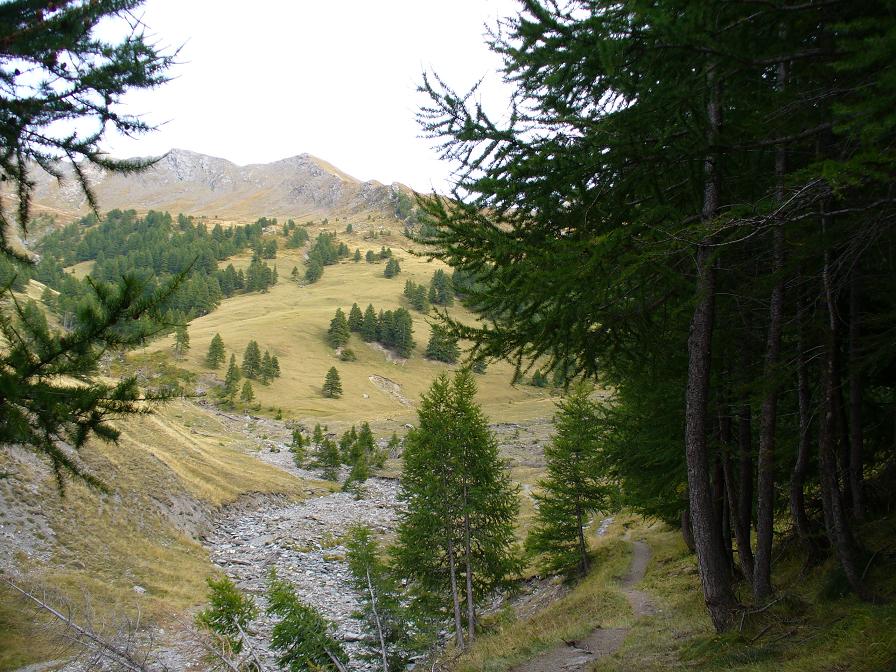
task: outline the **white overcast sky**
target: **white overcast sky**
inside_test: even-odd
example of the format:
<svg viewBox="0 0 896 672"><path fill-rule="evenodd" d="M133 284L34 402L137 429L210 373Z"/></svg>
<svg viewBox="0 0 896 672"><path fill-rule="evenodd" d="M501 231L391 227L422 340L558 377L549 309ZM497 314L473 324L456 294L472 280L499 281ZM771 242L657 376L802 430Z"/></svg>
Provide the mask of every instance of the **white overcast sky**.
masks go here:
<svg viewBox="0 0 896 672"><path fill-rule="evenodd" d="M118 157L163 153L175 147L226 158L240 165L267 162L307 152L362 180L400 181L418 190L445 189L451 168L438 160L432 142L421 137L414 113L425 99L417 90L423 70L434 71L457 90L464 90L485 76L484 103L497 113L506 110L507 90L497 73L501 60L485 47L485 25L494 26L498 17L516 13L519 4L513 0L255 0L247 3L228 0L148 0L140 11L149 33L162 45L183 45L172 81L153 91L128 94L127 111L142 114L148 122L163 125L157 132L131 140L110 135L103 147Z"/></svg>

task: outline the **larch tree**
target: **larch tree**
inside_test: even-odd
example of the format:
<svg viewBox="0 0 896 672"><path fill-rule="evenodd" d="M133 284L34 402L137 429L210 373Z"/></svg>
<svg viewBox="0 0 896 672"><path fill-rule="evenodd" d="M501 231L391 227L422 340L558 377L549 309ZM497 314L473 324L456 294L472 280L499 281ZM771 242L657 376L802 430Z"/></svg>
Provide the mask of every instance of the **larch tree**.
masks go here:
<svg viewBox="0 0 896 672"><path fill-rule="evenodd" d="M210 342L206 358L206 364L209 368L216 369L222 364L225 359L225 348L223 340L219 333L216 333Z"/></svg>
<svg viewBox="0 0 896 672"><path fill-rule="evenodd" d="M0 177L15 195L0 199L0 257L11 264L32 265L36 261L22 243L27 234L34 185L33 171L44 171L61 180L67 171L96 213L99 205L85 173L89 165L113 173L133 173L151 166L156 160L114 160L99 148L107 129L133 136L154 130L139 116L124 112L120 104L127 91L155 88L165 82L174 54L165 54L145 38L140 24L131 20L140 0L107 0L58 3L15 0L0 6L0 36L4 45L0 65L4 94L0 103ZM184 279L181 275L152 294L137 276L126 275L115 286L96 282L93 288L93 307L82 312L77 327L63 334L31 321L11 293L12 281L0 288L5 297L0 313L0 330L7 345L0 356L0 445L24 445L50 462L61 488L65 476L74 476L101 486L73 454L58 447L64 442L78 451L92 435L113 442L120 434L108 421L113 417L147 411L146 398L132 376L110 384L94 376L102 353L141 345L162 328L150 318L161 318L162 306ZM97 26L117 23L126 30L121 38L110 41ZM78 134L72 131L72 121L80 123Z"/></svg>
<svg viewBox="0 0 896 672"><path fill-rule="evenodd" d="M565 376L601 376L618 394L606 453L626 505L671 522L679 520L694 549L707 609L717 631L731 628L741 608L733 588L735 556L760 608L772 594L774 532L786 498L805 539L810 525L822 527L854 593L867 600L854 524L867 507L862 483L869 473L892 473L891 431L866 419L887 417L888 407L873 387L895 393L888 372L896 355L885 334L894 328L893 245L896 215L888 172L896 163L896 118L887 112L894 97L886 65L896 53L893 16L884 2L774 4L685 2L648 5L629 1L607 6L576 0L564 6L533 0L494 32L490 47L504 58L503 75L514 91L513 114L498 123L468 94L455 92L435 75L422 83L431 100L419 115L425 130L460 167L452 198L421 198L421 239L464 280L464 301L486 321L475 327L446 320L456 335L473 342L474 356L511 360L521 369L536 360ZM809 499L824 516L811 521Z"/></svg>
<svg viewBox="0 0 896 672"><path fill-rule="evenodd" d="M327 333L327 339L328 343L331 347L338 348L343 346L349 341L351 333L345 314L341 308L337 308L336 312L330 323L330 326Z"/></svg>
<svg viewBox="0 0 896 672"><path fill-rule="evenodd" d="M497 444L475 400L475 384L469 372L461 371L451 380L443 375L437 378L422 399L418 411L419 425L406 437L400 495L406 507L400 518L395 558L403 574L411 579L419 605L433 612L453 617L456 643L461 649L475 638L477 605L519 568L519 558L514 541L514 527L519 507L518 489L511 485L506 466L499 458Z"/></svg>
<svg viewBox="0 0 896 672"><path fill-rule="evenodd" d="M568 397L558 403L558 411L554 419L556 434L551 443L545 447L546 477L538 483L538 491L533 495L537 506L535 522L526 539L527 550L542 559L542 566L549 571L572 572L584 577L589 568L588 545L585 536L585 530L594 511L606 511L611 505L611 490L604 472L603 459L601 450L608 423L590 397L593 388L582 383L573 389Z"/></svg>

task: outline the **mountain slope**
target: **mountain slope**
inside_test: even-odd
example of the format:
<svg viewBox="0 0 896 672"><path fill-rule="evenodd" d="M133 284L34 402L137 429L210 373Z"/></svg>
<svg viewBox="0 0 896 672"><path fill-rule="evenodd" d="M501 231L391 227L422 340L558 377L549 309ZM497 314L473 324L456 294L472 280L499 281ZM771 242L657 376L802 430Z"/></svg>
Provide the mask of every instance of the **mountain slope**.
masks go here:
<svg viewBox="0 0 896 672"><path fill-rule="evenodd" d="M255 218L263 216L288 218L335 213L351 214L366 210L394 213L399 194L410 196L413 192L406 186L396 183L387 186L375 181L362 182L324 161L308 154L302 154L270 163L239 166L225 159L174 148L148 170L136 175L120 175L93 168L86 171L103 209L159 210L192 215L239 219ZM35 207L39 210L76 214L87 212L87 202L76 181L69 177L61 183L37 168L33 174L36 183L34 197Z"/></svg>

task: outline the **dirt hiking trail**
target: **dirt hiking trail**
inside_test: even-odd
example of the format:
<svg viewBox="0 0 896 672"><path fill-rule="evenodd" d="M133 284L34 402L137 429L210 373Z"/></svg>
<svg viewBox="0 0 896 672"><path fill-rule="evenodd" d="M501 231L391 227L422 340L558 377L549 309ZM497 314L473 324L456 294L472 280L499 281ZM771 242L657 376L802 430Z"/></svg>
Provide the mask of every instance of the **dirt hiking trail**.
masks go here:
<svg viewBox="0 0 896 672"><path fill-rule="evenodd" d="M602 628L598 627L583 639L566 643L549 650L514 668L511 672L585 672L595 660L613 653L621 646L630 628ZM637 618L655 613L647 593L633 588L643 579L651 554L649 545L642 541L634 541L632 562L628 572L619 585Z"/></svg>

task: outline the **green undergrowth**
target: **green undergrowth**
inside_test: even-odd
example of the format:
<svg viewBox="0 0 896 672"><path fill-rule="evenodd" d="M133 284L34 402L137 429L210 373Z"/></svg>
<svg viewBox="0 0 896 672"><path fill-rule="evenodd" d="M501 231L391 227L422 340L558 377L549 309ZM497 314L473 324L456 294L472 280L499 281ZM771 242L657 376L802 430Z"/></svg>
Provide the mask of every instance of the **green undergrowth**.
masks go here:
<svg viewBox="0 0 896 672"><path fill-rule="evenodd" d="M453 668L457 672L504 672L554 646L585 636L596 627L631 627L620 650L595 662L590 672L655 672L675 670L694 672L896 672L896 561L892 539L896 538L896 515L864 525L860 539L869 550L867 580L881 598L877 604L864 604L849 593L842 572L832 558L807 566L799 549L782 544L776 552L775 601L766 609L739 615L733 630L720 636L714 633L705 609L694 557L684 546L679 531L632 517L619 516L605 537L595 543L593 571L561 598L524 621L516 621L504 611L493 617L491 627L466 654L457 658ZM635 620L618 584L632 560L630 539L643 539L651 546L651 559L644 579L636 588L649 593L655 612ZM744 585L739 587L744 604L750 601Z"/></svg>
<svg viewBox="0 0 896 672"><path fill-rule="evenodd" d="M665 670L763 672L880 672L896 670L896 607L892 604L896 583L892 541L895 521L892 516L868 525L862 530L862 540L871 551L867 579L883 599L880 604L864 604L848 593L842 573L833 558L808 567L801 552L784 544L777 550L775 582L777 592L773 604L761 612L741 614L731 632L716 636L705 612L694 556L687 551L678 531L660 527L646 530L644 536L652 548L652 559L640 588L650 593L658 612L637 620L620 650L595 665L594 672L625 670L656 671ZM743 585L742 601L750 602Z"/></svg>
<svg viewBox="0 0 896 672"><path fill-rule="evenodd" d="M620 537L621 526L616 533L597 541L592 555L593 570L566 595L537 612L534 617L521 621L516 621L507 609L483 622L484 634L479 637L470 651L458 659L455 669L459 672L501 672L565 641L580 639L597 627L625 627L631 625L632 613L627 600L618 587L619 580L627 573L631 560L631 545Z"/></svg>

